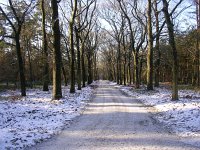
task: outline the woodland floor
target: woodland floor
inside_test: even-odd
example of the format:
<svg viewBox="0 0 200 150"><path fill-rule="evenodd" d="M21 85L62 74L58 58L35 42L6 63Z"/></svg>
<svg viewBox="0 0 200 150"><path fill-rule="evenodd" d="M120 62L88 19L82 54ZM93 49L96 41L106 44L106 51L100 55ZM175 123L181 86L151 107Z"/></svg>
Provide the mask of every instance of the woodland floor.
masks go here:
<svg viewBox="0 0 200 150"><path fill-rule="evenodd" d="M157 106L157 102L159 102L159 96L163 103L167 102L170 103L170 92L164 92L168 94L163 101L161 95L156 95L153 99L152 95L159 92L155 90L149 93L144 91L135 92L129 87L117 86L116 84L110 83L107 81L100 81L99 86L96 90L94 99L90 102L81 116L75 118L71 125L65 127L61 134L57 135L46 141L38 144L32 147L32 150L90 150L139 150L143 149L154 150L165 150L163 149L172 150L181 150L200 149L200 148L184 143L188 140L184 138L171 133L170 132L174 131L173 128L169 128L163 124L164 122L155 116L162 118L167 117L167 111L166 109L158 113L158 108L151 106ZM140 101L146 102L147 97L150 102L152 98L154 103L146 103L146 106ZM177 112L172 118L176 116ZM165 108L169 107L161 107Z"/></svg>
<svg viewBox="0 0 200 150"><path fill-rule="evenodd" d="M27 97L20 97L20 90L2 90L0 93L0 150L7 150L24 149L25 147L35 145L35 144L51 137L52 135L59 134L64 127L70 124L71 120L72 120L81 113L90 99L94 92L93 88L89 87L84 88L80 91L77 90L76 93L72 94L69 93L69 86L61 88L63 89L63 98L57 101L56 100L52 101L51 96L52 98L51 88L49 92L43 92L41 88L33 89L27 89Z"/></svg>

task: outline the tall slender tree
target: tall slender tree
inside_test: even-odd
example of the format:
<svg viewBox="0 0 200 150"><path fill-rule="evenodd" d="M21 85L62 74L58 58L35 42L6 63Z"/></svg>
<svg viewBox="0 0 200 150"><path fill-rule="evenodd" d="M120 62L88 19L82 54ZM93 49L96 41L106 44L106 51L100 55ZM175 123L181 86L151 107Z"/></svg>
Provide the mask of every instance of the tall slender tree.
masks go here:
<svg viewBox="0 0 200 150"><path fill-rule="evenodd" d="M147 90L153 90L153 42L152 27L152 21L151 17L153 16L151 16L152 10L152 4L151 0L148 0L148 10L147 8L148 23L147 27L148 33L148 45L147 60Z"/></svg>
<svg viewBox="0 0 200 150"><path fill-rule="evenodd" d="M70 89L70 93L74 93L75 91L75 56L74 41L74 29L75 19L77 11L77 0L74 0L73 3L74 4L70 4L73 6L72 9L71 17L69 23L69 28L70 44L71 59L70 64L71 62L70 68L71 66L70 71L71 78Z"/></svg>
<svg viewBox="0 0 200 150"><path fill-rule="evenodd" d="M49 70L48 55L48 46L47 42L46 27L46 18L45 7L44 0L41 0L41 4L42 18L42 35L43 39L42 41L42 45L44 56L43 55L44 61L44 68L43 83L43 91L48 91L49 89L48 85L49 83Z"/></svg>
<svg viewBox="0 0 200 150"><path fill-rule="evenodd" d="M128 26L129 26L130 38L130 48L133 55L134 67L134 73L133 75L135 84L135 88L139 88L140 87L139 66L139 52L145 40L146 34L146 27L145 20L147 18L142 18L141 12L137 12L139 11L138 6L138 1L135 1L132 6L132 4L130 5L132 9L131 8L131 13L132 17L131 17L127 10L127 5L125 5L129 3L125 3L124 0L117 0L119 4L120 8L122 11L124 15L127 20ZM132 22L132 19L133 18L138 21L141 26L134 26ZM136 35L135 31L142 31L138 34L140 34L139 38L136 40ZM137 14L140 13L140 15Z"/></svg>
<svg viewBox="0 0 200 150"><path fill-rule="evenodd" d="M81 22L80 18L81 18L79 13L81 12L81 1L79 1L78 4L77 14L79 14L76 19L76 23L77 22L75 27L76 39L77 56L77 78L78 90L81 90L81 76L82 78L81 73L81 62L80 58L81 60L80 47L80 33L79 31L81 27L81 23L80 20Z"/></svg>
<svg viewBox="0 0 200 150"><path fill-rule="evenodd" d="M58 7L58 3L60 3L56 0L51 0L52 10L52 19L53 37L53 99L58 99L62 98L61 80L61 61L62 57L61 59L60 41L60 33L59 20Z"/></svg>
<svg viewBox="0 0 200 150"><path fill-rule="evenodd" d="M161 58L160 54L161 56L160 51L160 40L159 29L160 31L159 22L159 17L158 4L158 0L154 0L154 11L156 22L156 40L155 51L156 55L155 68L155 81L154 85L155 87L159 87L160 75L160 56Z"/></svg>
<svg viewBox="0 0 200 150"><path fill-rule="evenodd" d="M83 78L83 88L85 85L85 81L81 74L85 74L85 67L84 56L85 56L83 48L84 48L85 41L82 36L81 38L81 33L86 32L87 32L87 28L89 25L89 27L91 26L91 22L93 18L94 12L96 8L96 0L90 0L92 1L87 0L86 3L82 3L83 2L79 1L78 2L76 17L75 22L76 20L75 27L76 42L77 58L77 78L78 90L81 90L81 82ZM89 10L93 3L94 5L94 6L92 10L90 16L89 14ZM81 66L81 61L82 61L82 65ZM83 6L81 5L83 4ZM82 58L83 60L81 60ZM82 75L84 76L86 75ZM86 34L87 36L87 33Z"/></svg>
<svg viewBox="0 0 200 150"><path fill-rule="evenodd" d="M164 13L167 26L168 30L169 38L169 43L171 47L172 51L173 62L172 69L173 74L172 85L172 100L178 100L178 60L176 44L174 36L174 25L169 12L169 2L168 4L167 0L162 0L163 4L163 9L162 9ZM182 3L183 0L179 0L178 4L176 6L181 3Z"/></svg>

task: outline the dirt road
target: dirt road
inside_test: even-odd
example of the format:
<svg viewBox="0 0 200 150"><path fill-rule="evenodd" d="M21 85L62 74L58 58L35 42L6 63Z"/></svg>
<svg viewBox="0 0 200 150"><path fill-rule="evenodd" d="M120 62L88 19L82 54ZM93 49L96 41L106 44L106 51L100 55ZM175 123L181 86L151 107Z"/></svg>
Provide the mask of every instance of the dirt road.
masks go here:
<svg viewBox="0 0 200 150"><path fill-rule="evenodd" d="M68 127L59 135L51 139L46 142L39 144L33 147L32 150L176 150L191 150L196 148L186 144L182 143L178 137L170 134L153 120L143 104L139 103L136 99L131 98L124 95L117 89L113 86L109 85L104 81L102 81L100 86L97 90L95 98L89 104L84 112L80 117L76 118L74 122Z"/></svg>

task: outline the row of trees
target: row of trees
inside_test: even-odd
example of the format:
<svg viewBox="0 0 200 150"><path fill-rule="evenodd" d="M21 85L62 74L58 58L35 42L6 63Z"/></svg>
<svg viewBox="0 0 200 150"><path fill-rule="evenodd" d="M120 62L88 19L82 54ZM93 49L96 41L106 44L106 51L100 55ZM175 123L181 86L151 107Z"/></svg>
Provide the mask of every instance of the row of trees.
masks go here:
<svg viewBox="0 0 200 150"><path fill-rule="evenodd" d="M179 15L191 6L186 1L180 0L173 2L169 2L165 0L132 1L128 0L119 0L115 1L109 0L106 4L108 7L101 12L101 17L109 23L111 29L105 28L104 31L108 38L104 40L107 45L101 46L102 56L102 61L105 65L109 65L109 68L102 67L102 70L107 70L108 75L104 75L104 78L117 81L118 84L135 83L135 88L139 88L141 83L142 82L147 84L147 90L153 90L153 86L158 87L160 81L168 81L172 82L172 100L178 100L178 82L182 82L184 75L182 74L187 74L187 80L186 84L190 84L189 78L192 78L194 84L197 83L197 78L199 78L199 62L199 55L195 54L195 63L190 64L189 61L189 55L182 57L186 53L184 50L195 52L199 52L199 45L194 46L191 40L197 40L197 37L192 37L192 39L188 39L192 33L198 33L196 29L189 30L185 32L180 31L179 26L176 26ZM189 72L182 68L186 67L190 69L190 65L195 68ZM197 10L199 13L199 3L195 1L197 5ZM185 1L185 6L180 7ZM190 40L185 44L185 39ZM183 59L187 57L187 62ZM193 46L194 51L190 50Z"/></svg>
<svg viewBox="0 0 200 150"><path fill-rule="evenodd" d="M148 0L144 1L130 0L108 0L97 3L97 0L73 0L69 1L55 0L8 0L7 4L0 3L0 45L1 49L0 54L0 66L1 80L5 82L12 81L16 82L20 79L22 97L26 95L26 84L32 87L35 82L42 82L44 91L49 91L49 83L53 82L53 99L58 99L62 97L61 83L70 84L70 92L74 94L76 83L78 90L95 80L100 77L104 79L114 80L119 84L134 84L136 88L140 88L141 83L147 84L147 90L153 90L154 86L158 87L160 82L172 82L172 100L178 100L178 83L191 84L198 87L200 83L199 66L199 36L198 32L199 28L200 4L198 0L193 1L196 7L196 12L197 28L194 26L183 31L178 23L180 14L190 7L189 2L181 0L172 1L162 0ZM101 23L104 26L106 20L109 27L105 27L100 27Z"/></svg>
<svg viewBox="0 0 200 150"><path fill-rule="evenodd" d="M34 82L43 82L43 91L49 91L49 85L52 80L53 88L53 92L52 99L60 99L62 96L62 90L61 86L63 81L66 86L70 81L70 92L75 93L75 85L77 81L78 90L86 86L86 81L91 85L94 75L98 69L94 69L96 63L95 62L97 55L98 36L97 35L100 29L98 25L98 21L96 8L97 4L96 0L88 0L84 1L78 0L69 1L49 0L10 0L6 3L0 3L0 29L1 33L0 37L2 64L2 69L9 70L14 67L15 69L6 73L7 75L1 77L1 81L16 81L20 80L21 94L22 96L26 96L26 86L29 85L32 87Z"/></svg>

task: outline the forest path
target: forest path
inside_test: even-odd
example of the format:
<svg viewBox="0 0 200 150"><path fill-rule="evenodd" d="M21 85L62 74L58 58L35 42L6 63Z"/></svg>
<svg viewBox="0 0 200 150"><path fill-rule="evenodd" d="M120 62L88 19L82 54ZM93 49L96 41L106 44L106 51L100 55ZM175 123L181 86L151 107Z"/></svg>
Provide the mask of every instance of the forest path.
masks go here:
<svg viewBox="0 0 200 150"><path fill-rule="evenodd" d="M135 99L124 95L116 88L105 81L101 81L94 98L88 105L85 111L81 116L76 118L70 126L63 130L60 135L56 136L49 140L32 147L31 150L147 150L186 150L199 149L189 145L185 144L180 141L180 138L174 135L170 134L163 128L152 119L151 114L149 114L146 107Z"/></svg>

